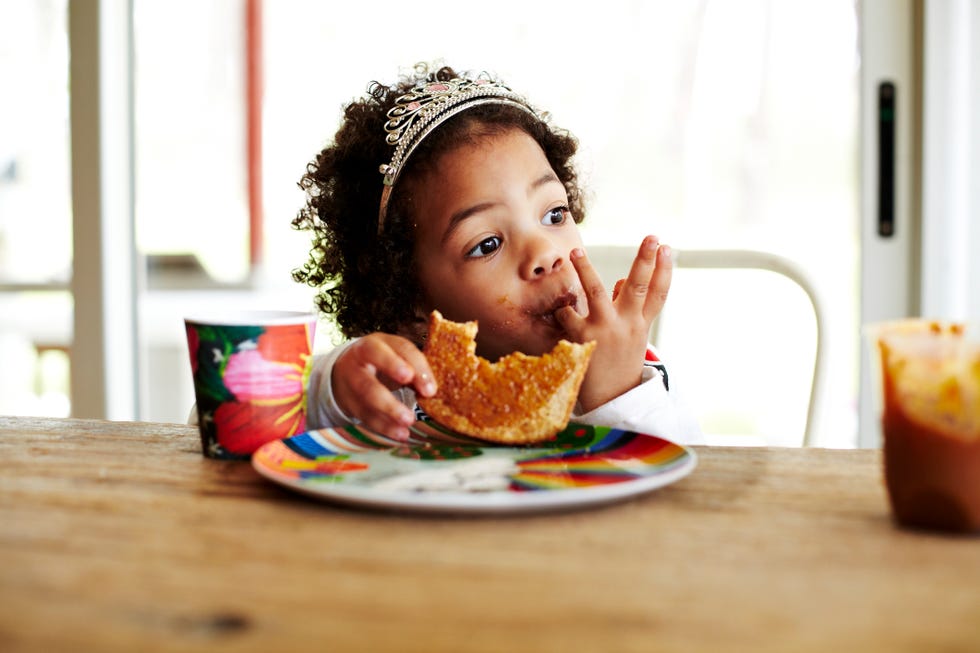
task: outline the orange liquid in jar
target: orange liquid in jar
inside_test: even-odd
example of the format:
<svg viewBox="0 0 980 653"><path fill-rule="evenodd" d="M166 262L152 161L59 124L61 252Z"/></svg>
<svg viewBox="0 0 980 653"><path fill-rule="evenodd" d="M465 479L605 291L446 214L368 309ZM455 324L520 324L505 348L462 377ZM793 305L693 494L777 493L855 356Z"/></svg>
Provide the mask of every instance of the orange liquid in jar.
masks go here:
<svg viewBox="0 0 980 653"><path fill-rule="evenodd" d="M883 402L882 428L884 437L885 479L894 516L899 523L910 526L968 532L980 530L980 352L964 343L962 326L920 321L908 321L881 335L878 342L882 362Z"/></svg>

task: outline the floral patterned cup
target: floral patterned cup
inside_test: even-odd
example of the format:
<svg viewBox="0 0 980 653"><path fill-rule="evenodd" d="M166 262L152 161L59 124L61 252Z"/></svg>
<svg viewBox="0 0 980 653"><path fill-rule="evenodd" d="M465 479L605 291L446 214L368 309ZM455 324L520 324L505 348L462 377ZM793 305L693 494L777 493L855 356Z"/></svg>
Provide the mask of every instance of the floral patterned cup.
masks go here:
<svg viewBox="0 0 980 653"><path fill-rule="evenodd" d="M312 313L281 311L250 311L210 317L185 317L185 325L196 399L196 408L204 455L211 458L248 459L255 450L267 442L306 431L306 390L310 369L316 318Z"/></svg>

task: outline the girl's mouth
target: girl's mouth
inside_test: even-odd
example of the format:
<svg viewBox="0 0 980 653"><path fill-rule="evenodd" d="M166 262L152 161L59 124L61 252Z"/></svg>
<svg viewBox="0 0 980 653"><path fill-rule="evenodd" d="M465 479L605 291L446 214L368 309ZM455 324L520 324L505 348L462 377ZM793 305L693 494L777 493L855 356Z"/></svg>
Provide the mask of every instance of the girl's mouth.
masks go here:
<svg viewBox="0 0 980 653"><path fill-rule="evenodd" d="M542 309L529 312L533 317L556 329L562 328L555 314L559 310L570 305L575 310L578 302L578 297L574 292L566 291L544 306Z"/></svg>

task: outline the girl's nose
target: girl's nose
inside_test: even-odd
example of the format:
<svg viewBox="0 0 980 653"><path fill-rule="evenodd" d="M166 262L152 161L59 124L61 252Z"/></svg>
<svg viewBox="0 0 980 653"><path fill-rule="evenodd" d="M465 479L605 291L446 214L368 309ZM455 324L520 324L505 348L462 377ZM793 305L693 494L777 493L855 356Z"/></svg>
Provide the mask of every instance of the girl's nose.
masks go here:
<svg viewBox="0 0 980 653"><path fill-rule="evenodd" d="M544 276L560 269L565 264L565 257L558 246L548 238L538 237L532 239L527 245L525 258L522 264L521 275L524 279L529 280Z"/></svg>

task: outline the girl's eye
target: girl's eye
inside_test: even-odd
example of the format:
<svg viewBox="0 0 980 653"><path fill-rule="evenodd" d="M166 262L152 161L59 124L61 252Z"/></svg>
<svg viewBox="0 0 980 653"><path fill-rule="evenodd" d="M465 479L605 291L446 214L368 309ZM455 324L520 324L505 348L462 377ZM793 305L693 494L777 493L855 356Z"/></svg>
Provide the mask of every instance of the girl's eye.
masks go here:
<svg viewBox="0 0 980 653"><path fill-rule="evenodd" d="M465 255L468 257L482 257L487 256L495 251L500 247L501 239L494 235L483 240L473 248Z"/></svg>
<svg viewBox="0 0 980 653"><path fill-rule="evenodd" d="M543 217L541 221L543 225L558 225L563 223L566 221L568 213L568 208L565 206L559 206L548 211Z"/></svg>

